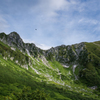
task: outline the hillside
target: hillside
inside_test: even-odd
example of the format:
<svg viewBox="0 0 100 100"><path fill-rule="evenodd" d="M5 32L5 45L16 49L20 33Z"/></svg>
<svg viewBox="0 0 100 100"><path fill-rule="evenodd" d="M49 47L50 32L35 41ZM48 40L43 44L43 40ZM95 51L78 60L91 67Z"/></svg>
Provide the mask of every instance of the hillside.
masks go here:
<svg viewBox="0 0 100 100"><path fill-rule="evenodd" d="M100 93L99 95L100 87L100 41L96 42L90 43L84 42L77 44L71 45L65 46L67 45L63 45L56 47L52 48L48 50L42 50L32 43L24 43L19 34L15 32L11 32L11 33L7 35L4 33L0 33L0 94L1 100L7 100L5 99L12 100L42 100L99 100L100 98ZM40 93L45 99L42 99L29 96L32 92L33 91L39 91ZM23 90L25 89L30 92L25 92L23 97ZM35 92L36 97L38 97L37 94L39 93ZM41 94L41 91L44 91L43 94ZM36 98L34 99L29 99L31 98ZM49 94L49 96L46 95Z"/></svg>

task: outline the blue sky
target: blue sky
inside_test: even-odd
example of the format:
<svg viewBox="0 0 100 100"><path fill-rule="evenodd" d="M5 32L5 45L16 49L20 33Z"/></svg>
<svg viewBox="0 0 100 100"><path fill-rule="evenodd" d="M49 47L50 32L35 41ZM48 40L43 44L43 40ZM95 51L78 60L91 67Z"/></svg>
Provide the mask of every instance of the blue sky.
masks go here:
<svg viewBox="0 0 100 100"><path fill-rule="evenodd" d="M0 0L0 32L4 32L7 34L8 34L13 31L15 31L20 35L24 42L34 43L39 47L43 49L49 49L50 47L54 47L62 44L69 45L82 42L91 42L100 40L100 0Z"/></svg>

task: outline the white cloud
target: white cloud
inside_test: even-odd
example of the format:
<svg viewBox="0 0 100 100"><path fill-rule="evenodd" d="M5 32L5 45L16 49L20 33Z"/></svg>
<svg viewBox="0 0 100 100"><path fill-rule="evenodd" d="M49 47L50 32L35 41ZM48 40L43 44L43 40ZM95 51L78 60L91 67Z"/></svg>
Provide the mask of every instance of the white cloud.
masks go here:
<svg viewBox="0 0 100 100"><path fill-rule="evenodd" d="M32 41L27 39L23 39L24 42L27 43L33 43L38 47L44 50L47 50L51 48L51 46L48 46L44 44L40 44L35 42L36 41Z"/></svg>
<svg viewBox="0 0 100 100"><path fill-rule="evenodd" d="M60 1L56 0L39 0L39 3L37 5L32 7L31 10L34 14L34 12L37 14L42 15L46 17L54 17L58 15L56 12L56 11L65 9L67 7L67 3L69 3L65 0L58 0Z"/></svg>
<svg viewBox="0 0 100 100"><path fill-rule="evenodd" d="M7 29L9 26L7 22L2 16L1 14L0 16L0 32L1 32Z"/></svg>
<svg viewBox="0 0 100 100"><path fill-rule="evenodd" d="M99 3L100 5L100 1L90 0L37 0L29 1L25 0L25 2L21 3L18 0L17 3L14 1L8 4L8 9L5 10L1 9L3 13L7 13L10 17L5 16L5 17L1 17L3 18L2 22L2 26L0 26L4 28L3 32L8 27L5 25L11 25L10 26L10 30L18 32L24 39L28 39L29 41L26 42L33 42L34 43L41 48L48 48L51 46L56 46L62 44L72 44L77 42L95 40L97 39L96 33L100 38L99 32L100 34L100 9L99 11L100 8ZM37 31L35 31L35 28L37 28ZM14 3L16 5L11 5ZM6 17L6 21L4 18ZM10 22L9 23L9 24L6 22ZM45 46L48 45L50 46ZM28 1L28 5L27 3ZM31 5L30 3L31 1ZM13 7L13 11L12 9ZM16 14L15 12L16 10Z"/></svg>
<svg viewBox="0 0 100 100"><path fill-rule="evenodd" d="M44 44L37 44L36 42L36 46L44 50L47 50L51 48L51 46L48 46Z"/></svg>
<svg viewBox="0 0 100 100"><path fill-rule="evenodd" d="M83 23L92 24L98 24L100 22L94 19L83 18L79 20L79 23Z"/></svg>

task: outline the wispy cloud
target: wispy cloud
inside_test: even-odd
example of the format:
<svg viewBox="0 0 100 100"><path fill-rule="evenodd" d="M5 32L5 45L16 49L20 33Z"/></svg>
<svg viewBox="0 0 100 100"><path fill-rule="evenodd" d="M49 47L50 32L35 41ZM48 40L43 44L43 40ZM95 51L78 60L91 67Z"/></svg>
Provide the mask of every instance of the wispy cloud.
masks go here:
<svg viewBox="0 0 100 100"><path fill-rule="evenodd" d="M36 14L43 15L46 17L53 17L57 16L57 15L56 11L65 9L66 5L67 5L67 1L65 0L59 0L59 3L58 0L39 0L39 3L35 6L31 7L31 11L34 13L35 11Z"/></svg>
<svg viewBox="0 0 100 100"><path fill-rule="evenodd" d="M47 46L47 45L39 43L37 43L34 41L32 41L27 39L23 39L24 43L33 43L39 48L43 48L41 49L46 50L50 48L51 48L51 46Z"/></svg>
<svg viewBox="0 0 100 100"><path fill-rule="evenodd" d="M14 31L18 32L22 38L26 41L27 39L31 42L33 42L37 44L39 46L44 49L53 46L53 47L58 45L65 44L65 45L77 43L84 41L94 41L99 40L100 34L100 1L98 0L53 0L27 0L29 1L25 0L19 0L15 1L13 0L9 0L9 3L7 0L3 0L0 4L0 15L3 15L3 17L0 17L1 22L0 23L0 31L4 31L9 30L9 32ZM4 8L5 5L8 8ZM36 28L37 30L34 29Z"/></svg>
<svg viewBox="0 0 100 100"><path fill-rule="evenodd" d="M6 28L10 27L9 26L7 22L3 17L4 16L0 15L0 31L4 32L6 29Z"/></svg>

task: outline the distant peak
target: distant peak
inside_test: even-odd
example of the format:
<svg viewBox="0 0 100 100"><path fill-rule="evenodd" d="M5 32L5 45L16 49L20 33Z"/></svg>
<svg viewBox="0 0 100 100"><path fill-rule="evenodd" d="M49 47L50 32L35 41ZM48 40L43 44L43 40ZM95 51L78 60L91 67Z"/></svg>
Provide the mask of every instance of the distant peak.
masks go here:
<svg viewBox="0 0 100 100"><path fill-rule="evenodd" d="M2 32L0 34L4 34L6 33Z"/></svg>
<svg viewBox="0 0 100 100"><path fill-rule="evenodd" d="M15 36L20 37L18 33L16 32L12 32L8 35L11 36Z"/></svg>

